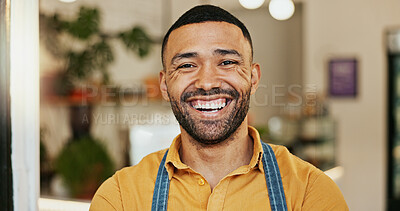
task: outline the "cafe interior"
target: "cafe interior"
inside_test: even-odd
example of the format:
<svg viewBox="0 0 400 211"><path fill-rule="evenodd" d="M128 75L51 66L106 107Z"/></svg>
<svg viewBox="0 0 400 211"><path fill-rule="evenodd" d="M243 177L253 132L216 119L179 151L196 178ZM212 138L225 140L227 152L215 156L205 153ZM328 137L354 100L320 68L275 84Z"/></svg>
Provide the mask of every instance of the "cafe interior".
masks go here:
<svg viewBox="0 0 400 211"><path fill-rule="evenodd" d="M16 1L1 1L10 6L9 23L10 37L9 49L11 141L11 156L14 210L88 210L93 196L98 187L117 170L137 164L147 154L169 147L174 137L181 132L169 103L163 99L159 87L159 73L163 68L160 55L162 40L169 27L188 9L201 4L217 5L229 11L244 23L252 36L255 62L261 66L261 80L257 92L251 96L248 122L258 130L264 142L285 146L295 155L321 169L338 185L350 209L367 211L400 210L400 1L390 0L133 0L24 0Z"/></svg>

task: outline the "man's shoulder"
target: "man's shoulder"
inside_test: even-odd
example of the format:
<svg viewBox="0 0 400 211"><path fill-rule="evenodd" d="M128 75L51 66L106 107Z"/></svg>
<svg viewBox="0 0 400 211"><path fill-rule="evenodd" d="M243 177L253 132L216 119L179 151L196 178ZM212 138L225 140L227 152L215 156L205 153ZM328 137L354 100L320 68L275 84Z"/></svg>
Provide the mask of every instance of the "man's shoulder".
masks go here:
<svg viewBox="0 0 400 211"><path fill-rule="evenodd" d="M275 154L281 174L283 184L287 201L295 203L297 201L301 204L302 209L309 210L348 210L348 208L342 194L336 184L323 172L311 164L301 159L289 152L289 151L286 147L277 145L270 144Z"/></svg>
<svg viewBox="0 0 400 211"><path fill-rule="evenodd" d="M166 151L166 149L149 154L145 157L136 165L124 168L118 171L110 178L105 181L97 191L92 201L91 208L90 210L123 210L123 207L133 208L138 208L135 210L146 210L148 204L151 204L152 195L159 165L160 165L162 158Z"/></svg>
<svg viewBox="0 0 400 211"><path fill-rule="evenodd" d="M153 184L155 182L159 165L160 165L162 158L165 153L167 149L164 149L150 154L144 157L138 164L133 166L125 167L115 172L113 176L106 181L104 185L109 185L113 183L115 185L120 189L128 187L133 187L138 185L147 184Z"/></svg>
<svg viewBox="0 0 400 211"><path fill-rule="evenodd" d="M293 204L300 203L302 210L349 210L341 192L335 182L323 172L314 166L292 154L286 147L277 145L270 144L271 147L275 154L278 163L282 178L283 188L284 188L287 201ZM296 209L296 207L292 207L292 209Z"/></svg>
<svg viewBox="0 0 400 211"><path fill-rule="evenodd" d="M118 178L122 178L129 177L127 178L138 177L154 177L154 181L155 179L157 174L158 168L165 153L167 149L163 149L163 150L158 151L150 154L146 156L137 164L133 166L125 167L120 170L116 172L114 176L118 176Z"/></svg>

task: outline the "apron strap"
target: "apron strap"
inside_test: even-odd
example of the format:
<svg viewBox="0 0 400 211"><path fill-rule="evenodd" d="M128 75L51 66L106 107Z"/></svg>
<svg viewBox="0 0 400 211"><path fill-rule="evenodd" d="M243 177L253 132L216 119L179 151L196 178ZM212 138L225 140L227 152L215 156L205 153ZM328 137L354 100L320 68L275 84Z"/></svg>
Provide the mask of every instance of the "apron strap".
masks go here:
<svg viewBox="0 0 400 211"><path fill-rule="evenodd" d="M276 159L275 155L271 147L267 144L261 141L264 152L262 158L263 166L266 180L270 203L271 209L273 211L287 211L286 201L281 178L279 168ZM151 211L166 211L167 209L168 197L170 182L167 171L165 167L165 161L169 150L167 150L161 162L158 170L157 177L153 194L152 207Z"/></svg>
<svg viewBox="0 0 400 211"><path fill-rule="evenodd" d="M168 175L168 173L165 167L165 161L169 150L168 149L165 153L163 158L159 166L157 177L153 194L152 207L151 211L166 211L167 209L168 195L169 191L170 181Z"/></svg>
<svg viewBox="0 0 400 211"><path fill-rule="evenodd" d="M280 173L278 164L274 153L271 147L267 144L261 141L264 153L263 154L262 159L265 176L269 197L271 208L272 211L287 211L286 201L284 192Z"/></svg>

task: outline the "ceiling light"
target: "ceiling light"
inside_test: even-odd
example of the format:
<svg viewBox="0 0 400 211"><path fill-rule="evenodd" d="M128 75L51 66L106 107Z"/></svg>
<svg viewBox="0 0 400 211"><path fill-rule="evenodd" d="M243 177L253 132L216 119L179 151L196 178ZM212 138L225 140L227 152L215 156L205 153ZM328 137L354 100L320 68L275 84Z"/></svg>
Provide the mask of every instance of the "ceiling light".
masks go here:
<svg viewBox="0 0 400 211"><path fill-rule="evenodd" d="M294 13L295 9L294 2L293 4L292 0L271 0L269 4L269 11L272 17L278 20L286 20L290 18Z"/></svg>
<svg viewBox="0 0 400 211"><path fill-rule="evenodd" d="M266 1L264 0L239 0L240 4L245 8L248 9L256 9L262 6L262 4Z"/></svg>

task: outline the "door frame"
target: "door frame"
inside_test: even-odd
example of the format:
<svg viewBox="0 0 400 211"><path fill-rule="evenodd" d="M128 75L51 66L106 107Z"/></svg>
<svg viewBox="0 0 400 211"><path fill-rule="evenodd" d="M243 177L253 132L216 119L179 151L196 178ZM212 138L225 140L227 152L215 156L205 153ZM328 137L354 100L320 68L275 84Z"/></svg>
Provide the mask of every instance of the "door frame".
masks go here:
<svg viewBox="0 0 400 211"><path fill-rule="evenodd" d="M40 189L39 182L39 152L40 126L39 103L40 99L39 92L39 0L0 0L0 169L1 180L0 183L0 207L8 211L17 210L38 210L38 201Z"/></svg>
<svg viewBox="0 0 400 211"><path fill-rule="evenodd" d="M0 0L0 170L0 174L2 179L0 183L0 207L4 208L9 211L13 210L13 199L12 201L13 193L11 155L11 124L10 101L10 46L10 0Z"/></svg>

